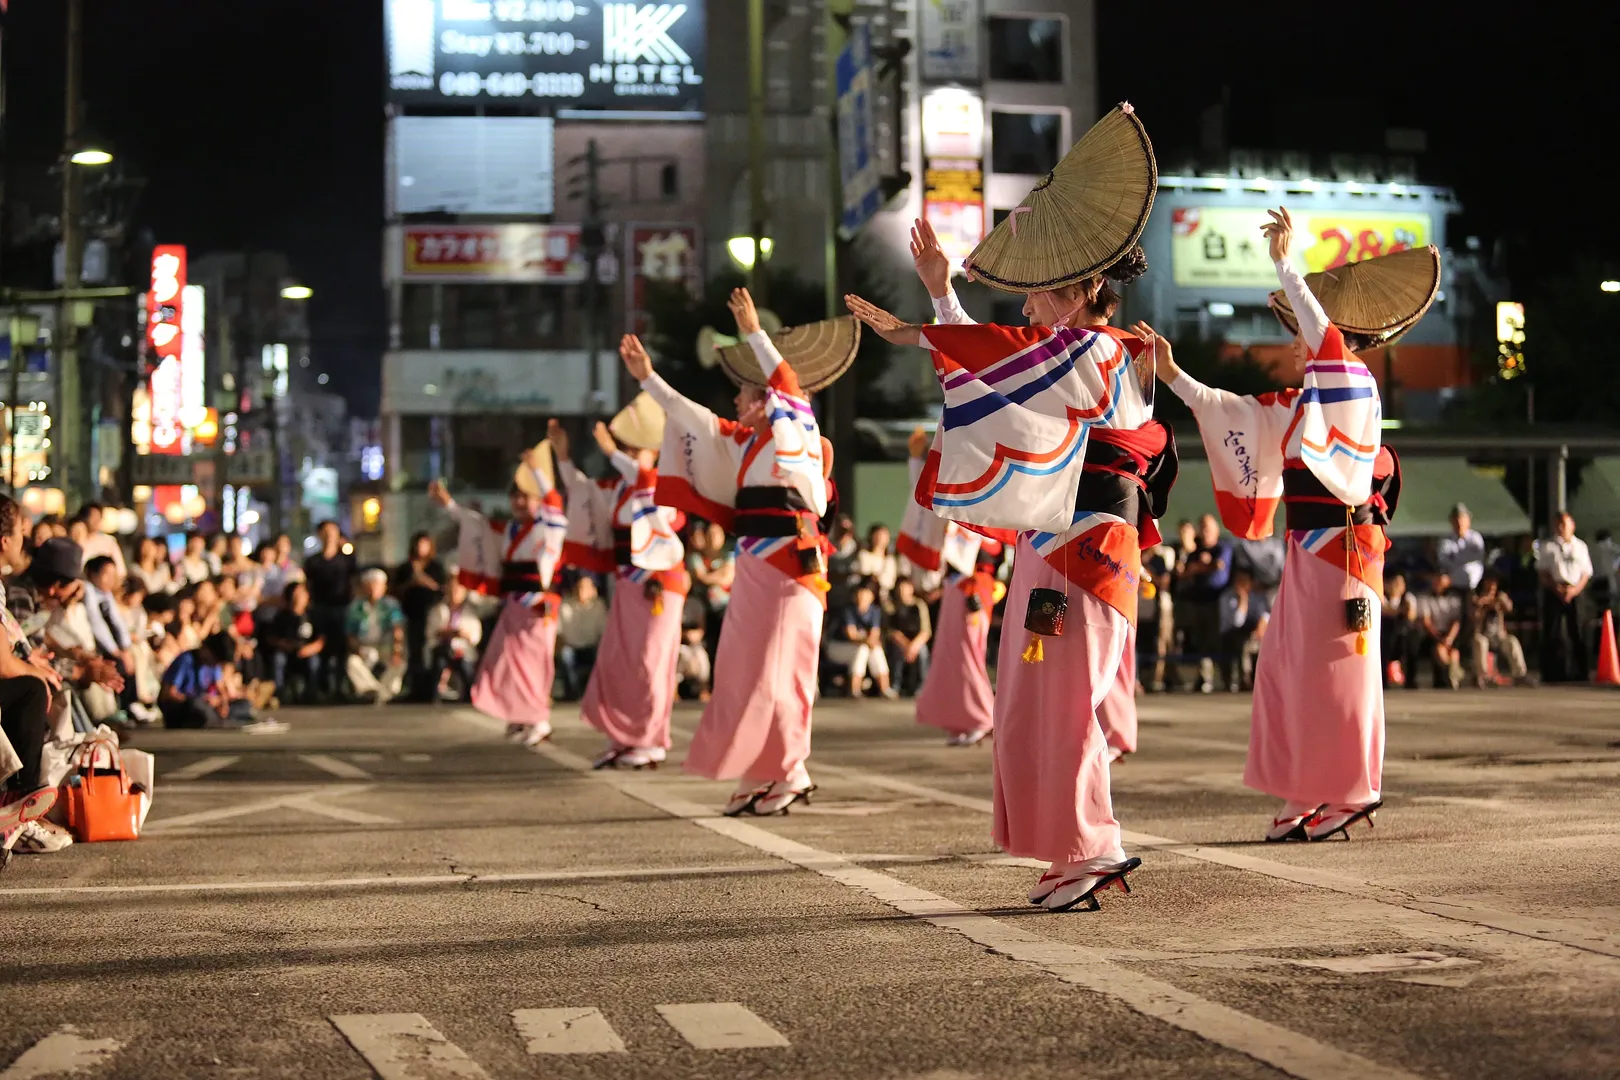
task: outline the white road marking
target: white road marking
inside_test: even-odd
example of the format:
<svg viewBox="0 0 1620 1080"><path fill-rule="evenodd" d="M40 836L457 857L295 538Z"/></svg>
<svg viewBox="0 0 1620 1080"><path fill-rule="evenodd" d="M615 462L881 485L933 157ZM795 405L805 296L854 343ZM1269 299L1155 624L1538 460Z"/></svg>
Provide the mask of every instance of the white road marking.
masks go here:
<svg viewBox="0 0 1620 1080"><path fill-rule="evenodd" d="M365 1059L381 1080L488 1080L488 1073L456 1045L450 1042L421 1015L400 1013L330 1016L330 1021Z"/></svg>
<svg viewBox="0 0 1620 1080"><path fill-rule="evenodd" d="M377 825L397 823L397 819L386 816L323 803L317 800L317 796L295 796L282 801L282 805L289 809L295 809L349 823Z"/></svg>
<svg viewBox="0 0 1620 1080"><path fill-rule="evenodd" d="M65 1025L34 1043L0 1074L0 1080L35 1080L39 1078L83 1074L111 1061L124 1044L115 1039L88 1039L79 1034L73 1026Z"/></svg>
<svg viewBox="0 0 1620 1080"><path fill-rule="evenodd" d="M357 780L373 780L372 774L351 763L329 755L319 754L298 755L300 760L316 768L342 779Z"/></svg>
<svg viewBox="0 0 1620 1080"><path fill-rule="evenodd" d="M430 762L432 758L431 754L421 753L406 753L401 755L400 761L410 763L423 763Z"/></svg>
<svg viewBox="0 0 1620 1080"><path fill-rule="evenodd" d="M393 824L396 819L356 810L328 805L324 800L370 791L371 785L329 785L299 791L252 802L225 806L150 822L144 828L145 833L163 833L283 809L292 809L357 824Z"/></svg>
<svg viewBox="0 0 1620 1080"><path fill-rule="evenodd" d="M513 1011L512 1016L519 1035L526 1040L527 1052L532 1055L569 1054L626 1053L625 1044L598 1008L583 1008L518 1009Z"/></svg>
<svg viewBox="0 0 1620 1080"><path fill-rule="evenodd" d="M699 1050L725 1050L790 1046L789 1041L761 1018L740 1003L659 1004L656 1008L665 1020L690 1045Z"/></svg>
<svg viewBox="0 0 1620 1080"><path fill-rule="evenodd" d="M1287 962L1295 965L1322 969L1342 974L1373 974L1391 972L1429 971L1478 965L1480 961L1430 952L1407 952L1390 954L1368 954L1316 959L1292 959Z"/></svg>
<svg viewBox="0 0 1620 1080"><path fill-rule="evenodd" d="M362 753L350 753L345 755L348 759L357 763L378 763L384 761L384 755L380 753L370 752Z"/></svg>
<svg viewBox="0 0 1620 1080"><path fill-rule="evenodd" d="M514 872L490 874L447 874L404 876L377 876L327 879L203 882L105 886L64 886L0 889L0 898L81 895L197 893L273 891L316 891L347 888L399 888L491 883L500 884L542 883L605 880L646 880L669 878L785 873L793 869L778 862L732 865L712 865L632 868L609 870ZM893 862L890 856L876 855L868 857L851 857L851 861Z"/></svg>
<svg viewBox="0 0 1620 1080"><path fill-rule="evenodd" d="M220 755L206 757L190 764L170 771L165 771L160 774L163 781L189 781L196 780L233 765L241 759L241 755Z"/></svg>

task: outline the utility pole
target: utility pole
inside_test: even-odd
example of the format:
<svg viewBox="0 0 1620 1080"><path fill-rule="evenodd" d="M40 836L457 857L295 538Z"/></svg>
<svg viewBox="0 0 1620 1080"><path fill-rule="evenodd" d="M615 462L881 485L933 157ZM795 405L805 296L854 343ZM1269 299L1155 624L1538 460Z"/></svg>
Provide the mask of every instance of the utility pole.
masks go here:
<svg viewBox="0 0 1620 1080"><path fill-rule="evenodd" d="M82 0L67 0L66 51L65 138L61 164L63 175L61 228L64 256L63 298L58 303L55 341L56 400L52 415L60 474L59 483L70 508L85 500L94 491L87 475L89 463L85 445L89 431L84 419L79 367L76 301L69 296L81 287L82 263L81 209L78 179L72 158L78 147L81 106Z"/></svg>
<svg viewBox="0 0 1620 1080"><path fill-rule="evenodd" d="M603 252L605 227L602 219L603 203L600 192L600 170L603 163L595 138L588 140L586 152L572 159L571 164L583 166L583 171L570 193L584 198L585 210L581 237L586 263L586 345L589 369L589 384L593 406L601 401L599 359L606 322L598 265Z"/></svg>
<svg viewBox="0 0 1620 1080"><path fill-rule="evenodd" d="M764 242L766 209L765 184L764 112L765 100L764 51L764 0L750 0L748 5L749 113L750 229L753 247L753 261L749 271L749 288L757 308L768 303L766 283Z"/></svg>
<svg viewBox="0 0 1620 1080"><path fill-rule="evenodd" d="M843 309L839 255L842 244L840 237L843 222L843 198L839 128L838 61L846 36L837 8L838 0L823 0L823 35L828 118L827 176L827 197L823 259L825 317L831 319L846 313ZM827 389L825 397L826 420L833 446L833 480L839 494L841 513L852 513L855 505L855 473L857 441L854 425L857 411L856 376L852 370ZM844 15L847 20L850 7L846 2Z"/></svg>

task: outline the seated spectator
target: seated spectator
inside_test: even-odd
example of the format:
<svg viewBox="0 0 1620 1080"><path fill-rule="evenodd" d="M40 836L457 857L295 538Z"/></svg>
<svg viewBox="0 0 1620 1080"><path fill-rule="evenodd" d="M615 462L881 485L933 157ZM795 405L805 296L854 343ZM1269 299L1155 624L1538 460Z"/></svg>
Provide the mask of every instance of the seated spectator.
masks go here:
<svg viewBox="0 0 1620 1080"><path fill-rule="evenodd" d="M30 623L42 624L42 646L54 655L58 672L71 688L85 715L75 717L75 725L85 731L103 723L122 729L129 725L128 717L121 713L118 697L125 683L114 662L101 655L83 602L82 551L71 540L55 538L37 551L24 580L17 583L32 593L31 601L12 600L13 613L32 603Z"/></svg>
<svg viewBox="0 0 1620 1080"><path fill-rule="evenodd" d="M712 666L702 626L683 626L681 643L678 650L677 669L678 691L682 699L707 702L711 697Z"/></svg>
<svg viewBox="0 0 1620 1080"><path fill-rule="evenodd" d="M25 841L25 832L53 806L56 796L55 789L46 784L42 771L44 745L50 736L49 704L53 690L60 688L60 678L43 653L37 653L20 623L4 605L0 605L0 626L3 630L3 646L0 650L0 760L8 760L8 766L0 766L0 773L11 771L0 786L0 846L7 855ZM25 521L21 506L9 497L0 496L0 563L10 566L20 563Z"/></svg>
<svg viewBox="0 0 1620 1080"><path fill-rule="evenodd" d="M1453 590L1449 574L1439 570L1432 579L1430 594L1421 600L1418 607L1422 635L1420 652L1430 660L1434 667L1433 685L1437 688L1448 684L1453 690L1460 687L1463 674L1461 651L1458 642L1463 620L1462 602Z"/></svg>
<svg viewBox="0 0 1620 1080"><path fill-rule="evenodd" d="M118 567L108 556L96 556L87 560L84 571L84 609L99 656L114 662L125 685L119 696L119 708L126 713L137 703L134 670L133 640L116 600L118 585Z"/></svg>
<svg viewBox="0 0 1620 1080"><path fill-rule="evenodd" d="M133 700L130 710L139 722L155 722L161 718L156 708L160 671L154 662L153 643L153 623L145 607L148 596L145 586L139 577L132 575L125 580L118 608L121 616L128 630L133 668Z"/></svg>
<svg viewBox="0 0 1620 1080"><path fill-rule="evenodd" d="M354 692L362 700L381 705L400 694L406 670L404 618L397 601L387 594L388 574L374 567L360 575L360 595L349 604L345 619L348 647L345 669Z"/></svg>
<svg viewBox="0 0 1620 1080"><path fill-rule="evenodd" d="M175 587L165 544L156 538L144 537L138 541L136 565L129 567L129 576L141 580L149 595L155 595L173 592Z"/></svg>
<svg viewBox="0 0 1620 1080"><path fill-rule="evenodd" d="M106 511L100 503L90 502L81 507L78 517L85 523L87 534L82 548L87 561L100 557L110 558L115 567L113 586L121 586L127 574L126 564L123 551L116 536L102 530Z"/></svg>
<svg viewBox="0 0 1620 1080"><path fill-rule="evenodd" d="M696 599L704 605L706 616L703 627L706 639L712 642L717 641L722 621L729 602L735 575L735 553L729 548L724 528L714 523L701 523L693 529L694 549L688 554L688 569L695 583L687 600Z"/></svg>
<svg viewBox="0 0 1620 1080"><path fill-rule="evenodd" d="M469 701L479 657L479 649L482 639L482 623L470 600L467 588L459 579L450 576L443 598L427 612L425 627L426 656L424 665L439 700ZM452 677L459 679L459 688L452 686Z"/></svg>
<svg viewBox="0 0 1620 1080"><path fill-rule="evenodd" d="M870 674L882 696L890 698L899 697L890 684L888 665L881 639L882 611L876 604L877 584L869 579L863 579L856 589L853 600L842 609L832 623L832 636L825 646L829 662L848 669L850 697L862 697L866 678Z"/></svg>
<svg viewBox="0 0 1620 1080"><path fill-rule="evenodd" d="M205 640L198 648L181 653L163 674L159 706L167 728L218 728L241 729L267 727L257 722L250 702L241 694L234 675L235 642L226 634L216 633Z"/></svg>
<svg viewBox="0 0 1620 1080"><path fill-rule="evenodd" d="M1405 575L1397 572L1386 576L1380 630L1382 684L1386 689L1393 685L1403 685L1412 689L1417 689L1416 666L1423 640L1416 599L1408 590Z"/></svg>
<svg viewBox="0 0 1620 1080"><path fill-rule="evenodd" d="M887 605L898 576L898 560L889 550L891 535L887 527L881 524L875 524L869 527L867 542L856 555L853 569L860 579L873 585L876 591L877 604Z"/></svg>
<svg viewBox="0 0 1620 1080"><path fill-rule="evenodd" d="M282 702L315 703L321 685L320 672L325 643L324 637L318 633L310 616L310 598L308 588L300 581L294 581L285 586L281 602L264 627L263 639L277 696Z"/></svg>
<svg viewBox="0 0 1620 1080"><path fill-rule="evenodd" d="M596 661L597 651L607 623L607 606L600 598L594 578L581 572L577 577L570 592L561 602L558 631L558 674L564 700L579 700Z"/></svg>
<svg viewBox="0 0 1620 1080"><path fill-rule="evenodd" d="M1219 599L1219 629L1225 681L1231 691L1252 689L1254 668L1269 621L1270 606L1264 595L1254 587L1253 577L1249 570L1240 568L1233 571L1230 584Z"/></svg>
<svg viewBox="0 0 1620 1080"><path fill-rule="evenodd" d="M914 582L909 578L901 578L895 584L892 608L884 617L884 648L887 665L900 692L914 694L926 676L930 658L931 623L927 606L916 595Z"/></svg>
<svg viewBox="0 0 1620 1080"><path fill-rule="evenodd" d="M1488 673L1488 658L1494 654L1505 666L1508 674L1516 685L1535 685L1528 671L1520 640L1507 630L1506 617L1513 612L1512 601L1501 588L1500 580L1494 572L1486 572L1472 600L1473 612L1472 668L1476 686L1482 688L1492 683Z"/></svg>
<svg viewBox="0 0 1620 1080"><path fill-rule="evenodd" d="M200 533L187 536L183 554L178 563L177 578L185 584L196 585L209 580L213 575L213 571L208 561L205 549L205 539Z"/></svg>

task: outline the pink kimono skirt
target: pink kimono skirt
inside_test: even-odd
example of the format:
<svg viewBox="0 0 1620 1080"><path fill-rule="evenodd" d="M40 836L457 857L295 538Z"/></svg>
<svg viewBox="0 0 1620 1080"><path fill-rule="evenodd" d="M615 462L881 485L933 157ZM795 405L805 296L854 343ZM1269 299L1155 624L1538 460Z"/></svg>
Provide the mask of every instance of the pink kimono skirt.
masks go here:
<svg viewBox="0 0 1620 1080"><path fill-rule="evenodd" d="M670 719L676 692L683 596L667 590L661 599L661 612L656 616L641 584L618 578L606 626L581 706L582 718L620 747L669 749L670 743Z"/></svg>
<svg viewBox="0 0 1620 1080"><path fill-rule="evenodd" d="M971 734L992 729L994 722L994 699L987 666L990 614L988 610L970 614L967 609L967 597L956 583L947 583L941 594L938 622L931 644L931 659L928 674L916 697L916 721L955 734Z"/></svg>
<svg viewBox="0 0 1620 1080"><path fill-rule="evenodd" d="M735 581L723 622L715 659L713 692L685 759L684 770L711 779L743 779L765 783L785 779L810 756L811 710L815 699L824 608L818 596L762 559L741 553L736 560Z"/></svg>
<svg viewBox="0 0 1620 1080"><path fill-rule="evenodd" d="M1095 710L1115 680L1129 622L1116 610L1067 580L1020 538L1003 619L995 703L994 778L994 842L1010 854L1061 864L1106 856L1120 850L1120 827L1112 812L1107 744ZM1029 595L1032 588L1063 590L1069 599L1063 636L1042 638L1044 660L1034 664L1020 659L1030 634L1023 629Z"/></svg>
<svg viewBox="0 0 1620 1080"><path fill-rule="evenodd" d="M1380 628L1376 614L1366 635L1366 654L1355 651L1356 634L1345 629L1346 572L1301 547L1298 532L1290 532L1283 576L1257 663L1249 750L1243 779L1246 786L1300 805L1361 805L1379 798L1385 733L1383 694L1379 670ZM1372 598L1377 612L1378 597L1363 582L1351 578L1354 595Z"/></svg>
<svg viewBox="0 0 1620 1080"><path fill-rule="evenodd" d="M1137 748L1137 707L1135 697L1137 668L1136 649L1136 626L1127 624L1124 650L1121 657L1117 675L1097 709L1098 720L1109 747L1127 753L1134 753Z"/></svg>
<svg viewBox="0 0 1620 1080"><path fill-rule="evenodd" d="M558 623L555 616L543 615L538 611L507 598L483 656L471 695L472 704L480 711L513 724L538 725L549 721L554 670L554 652Z"/></svg>

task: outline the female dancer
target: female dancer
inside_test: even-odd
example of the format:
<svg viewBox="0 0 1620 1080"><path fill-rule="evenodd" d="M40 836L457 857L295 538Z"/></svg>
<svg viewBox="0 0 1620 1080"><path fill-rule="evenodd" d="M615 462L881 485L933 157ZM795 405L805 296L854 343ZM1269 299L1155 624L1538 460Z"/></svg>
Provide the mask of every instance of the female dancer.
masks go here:
<svg viewBox="0 0 1620 1080"><path fill-rule="evenodd" d="M1381 418L1377 384L1354 352L1391 341L1420 319L1439 285L1439 258L1433 247L1385 256L1303 279L1290 259L1293 224L1284 208L1264 228L1283 289L1271 302L1284 326L1296 333L1294 349L1304 388L1244 397L1202 385L1177 367L1168 344L1143 323L1137 330L1158 344L1161 377L1194 411L1203 435L1223 522L1236 535L1253 539L1269 535L1279 497L1285 508L1289 548L1256 680L1245 785L1284 800L1265 837L1269 841L1326 839L1372 817L1381 805L1381 772L1384 742L1378 611L1388 524L1399 496L1399 462L1380 444Z"/></svg>
<svg viewBox="0 0 1620 1080"><path fill-rule="evenodd" d="M686 758L685 770L706 777L741 781L723 813L779 814L814 790L806 768L827 586L823 541L818 522L827 509L822 440L799 376L762 329L749 292L737 289L728 303L758 367L751 379L728 367L741 384L735 399L738 421L727 421L676 393L655 371L639 339L626 335L620 349L627 370L665 411L667 421L656 501L721 524L739 537L735 579L716 654L713 692Z"/></svg>
<svg viewBox="0 0 1620 1080"><path fill-rule="evenodd" d="M560 597L550 591L567 529L562 500L543 458L532 449L523 453L523 468L534 480L537 494L514 482L509 492L512 518L504 530L497 588L504 599L500 618L484 653L471 696L475 709L507 721L506 737L531 747L549 738L555 640ZM492 526L480 513L458 506L440 481L431 483L429 497L457 518L463 534L460 550L474 553L484 548ZM488 582L493 567L480 566L471 576Z"/></svg>
<svg viewBox="0 0 1620 1080"><path fill-rule="evenodd" d="M619 480L600 483L589 479L567 459L565 434L557 457L571 507L596 503L596 518L611 525L593 546L605 542L617 575L608 620L581 706L581 718L609 738L609 747L595 759L595 767L653 768L665 759L676 687L682 607L691 582L683 567L684 548L676 533L681 524L681 512L655 505L656 466L663 425L662 411L648 397L625 408L610 426L599 422L592 433L600 449L621 476ZM612 431L635 453L634 457L622 450Z"/></svg>
<svg viewBox="0 0 1620 1080"><path fill-rule="evenodd" d="M921 575L941 583L938 616L929 671L916 697L916 722L945 730L950 746L974 746L990 735L994 725L994 699L986 661L991 614L1004 588L995 576L1003 545L937 516L911 499L904 510L897 550ZM919 428L909 442L912 488L920 478L928 443L927 435Z"/></svg>

